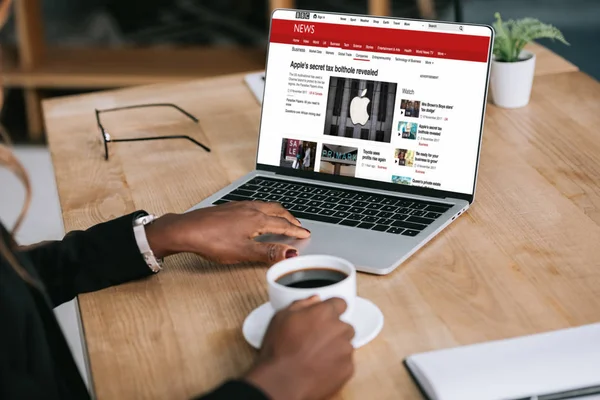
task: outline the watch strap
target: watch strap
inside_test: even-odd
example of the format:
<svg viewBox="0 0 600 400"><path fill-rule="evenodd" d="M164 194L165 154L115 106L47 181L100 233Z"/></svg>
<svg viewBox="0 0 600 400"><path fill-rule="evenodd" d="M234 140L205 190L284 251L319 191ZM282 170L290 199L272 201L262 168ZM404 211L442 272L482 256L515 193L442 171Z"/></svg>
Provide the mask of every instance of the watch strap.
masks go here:
<svg viewBox="0 0 600 400"><path fill-rule="evenodd" d="M162 268L162 259L157 259L154 254L148 242L146 233L145 226L151 224L157 217L154 215L145 213L145 215L141 215L134 219L133 228L135 239L141 254L150 269L155 273L159 272Z"/></svg>

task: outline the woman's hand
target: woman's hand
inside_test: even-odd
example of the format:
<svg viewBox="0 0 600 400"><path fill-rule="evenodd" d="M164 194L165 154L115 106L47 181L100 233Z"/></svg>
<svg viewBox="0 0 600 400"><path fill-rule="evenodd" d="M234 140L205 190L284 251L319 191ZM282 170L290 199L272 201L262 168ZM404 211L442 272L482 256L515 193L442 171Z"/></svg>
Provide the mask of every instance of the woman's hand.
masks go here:
<svg viewBox="0 0 600 400"><path fill-rule="evenodd" d="M274 316L265 335L256 366L246 375L245 379L263 391L273 400L318 400L328 398L334 394L350 379L354 371L353 355L354 351L351 341L355 333L353 327L338 319L347 307L343 299L335 298L322 302L315 296L305 300L297 301Z"/></svg>
<svg viewBox="0 0 600 400"><path fill-rule="evenodd" d="M305 239L311 235L307 229L302 228L300 222L278 203L255 202L232 202L217 206L205 208L182 214L166 214L145 228L150 246L156 256L160 258L172 254L182 252L192 252L214 261L224 264L231 264L243 262L260 262L273 263L298 255L298 250L289 245L274 243L259 243L252 239L264 234L278 234Z"/></svg>

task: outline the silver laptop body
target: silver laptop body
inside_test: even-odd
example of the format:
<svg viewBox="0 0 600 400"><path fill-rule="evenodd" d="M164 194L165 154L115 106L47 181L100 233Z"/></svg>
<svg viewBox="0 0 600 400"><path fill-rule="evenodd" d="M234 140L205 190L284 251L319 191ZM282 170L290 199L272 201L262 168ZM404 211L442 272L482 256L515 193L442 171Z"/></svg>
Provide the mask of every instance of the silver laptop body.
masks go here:
<svg viewBox="0 0 600 400"><path fill-rule="evenodd" d="M478 120L479 129L472 145L477 147L474 172L466 177L473 185L472 193L462 193L366 179L342 177L320 172L299 170L289 167L289 158L284 167L284 150L280 147L282 162L281 166L262 164L257 156L256 169L194 206L191 210L211 206L255 179L275 180L287 185L307 185L334 191L349 191L358 193L362 196L383 196L391 203L395 199L406 204L404 200L418 204L422 202L441 204L447 209L415 235L395 234L336 223L323 222L309 218L303 212L299 218L302 224L313 233L309 239L301 240L266 234L256 240L288 243L298 248L301 255L314 254L328 254L342 257L354 263L359 271L382 275L390 273L468 209L474 198L486 101L493 32L489 26L420 21L331 13L319 13L309 12L309 16L317 21L338 18L345 20L356 19L363 21L386 20L388 24L425 24L423 29L429 27L433 30L440 24L450 32L460 32L477 29L489 29L489 42L484 76L479 77L481 95L477 102L480 108L474 111L473 118ZM266 83L259 139L259 154L265 121L273 116L265 112L264 103L270 91L269 80L265 79ZM294 10L276 10L273 15L274 20L278 18L292 20L293 13L302 17L308 12ZM317 145L324 161L326 141L331 141L329 136L324 135ZM271 43L267 57L266 78L271 74L269 52L272 57ZM355 138L357 148L365 148L370 142ZM398 112L400 98L396 98L394 113ZM397 92L402 90L398 84ZM427 123L420 120L420 124Z"/></svg>

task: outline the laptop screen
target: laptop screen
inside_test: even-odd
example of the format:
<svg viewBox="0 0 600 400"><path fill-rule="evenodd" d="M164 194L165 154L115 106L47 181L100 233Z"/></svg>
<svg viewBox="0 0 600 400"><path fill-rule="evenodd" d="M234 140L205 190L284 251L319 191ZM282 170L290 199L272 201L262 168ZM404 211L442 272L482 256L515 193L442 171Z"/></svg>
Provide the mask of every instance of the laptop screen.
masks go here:
<svg viewBox="0 0 600 400"><path fill-rule="evenodd" d="M478 159L486 92L492 31L489 27L481 26L290 10L276 10L272 19L257 164L320 174L390 183L473 195Z"/></svg>

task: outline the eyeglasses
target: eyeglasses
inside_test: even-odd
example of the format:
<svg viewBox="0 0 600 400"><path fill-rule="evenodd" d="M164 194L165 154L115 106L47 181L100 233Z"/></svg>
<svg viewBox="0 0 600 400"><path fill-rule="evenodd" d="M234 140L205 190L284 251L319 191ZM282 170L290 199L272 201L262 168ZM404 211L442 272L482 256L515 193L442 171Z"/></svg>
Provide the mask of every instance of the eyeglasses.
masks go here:
<svg viewBox="0 0 600 400"><path fill-rule="evenodd" d="M108 143L111 142L125 142L144 141L170 139L185 139L190 141L208 152L212 151L208 147L187 135L157 136L149 137L113 139L100 121L100 114L102 113L119 111L131 109L153 107L171 107L179 111L197 124L199 122L198 119L188 112L176 105L171 103L156 103L152 104L142 104L101 110L95 109L97 124L101 134L104 146L105 156L105 160L109 160Z"/></svg>

